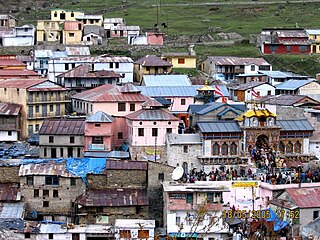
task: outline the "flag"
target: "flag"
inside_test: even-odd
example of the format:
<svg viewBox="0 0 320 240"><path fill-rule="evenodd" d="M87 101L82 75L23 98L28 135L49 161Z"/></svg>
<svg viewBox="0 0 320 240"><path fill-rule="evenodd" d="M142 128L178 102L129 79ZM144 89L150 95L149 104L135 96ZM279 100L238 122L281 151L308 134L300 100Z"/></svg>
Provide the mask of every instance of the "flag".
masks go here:
<svg viewBox="0 0 320 240"><path fill-rule="evenodd" d="M260 92L256 92L252 87L251 93L252 91L252 96L256 98L260 98Z"/></svg>
<svg viewBox="0 0 320 240"><path fill-rule="evenodd" d="M215 94L216 94L223 97L224 96L221 90L217 84L215 87Z"/></svg>

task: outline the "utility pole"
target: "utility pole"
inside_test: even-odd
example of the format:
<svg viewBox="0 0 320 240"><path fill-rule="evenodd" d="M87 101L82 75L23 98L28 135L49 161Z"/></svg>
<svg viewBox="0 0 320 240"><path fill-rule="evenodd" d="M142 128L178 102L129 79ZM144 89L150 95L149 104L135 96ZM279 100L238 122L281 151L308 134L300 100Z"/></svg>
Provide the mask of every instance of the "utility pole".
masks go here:
<svg viewBox="0 0 320 240"><path fill-rule="evenodd" d="M154 161L156 161L157 151L157 137L155 137L155 146L154 157Z"/></svg>

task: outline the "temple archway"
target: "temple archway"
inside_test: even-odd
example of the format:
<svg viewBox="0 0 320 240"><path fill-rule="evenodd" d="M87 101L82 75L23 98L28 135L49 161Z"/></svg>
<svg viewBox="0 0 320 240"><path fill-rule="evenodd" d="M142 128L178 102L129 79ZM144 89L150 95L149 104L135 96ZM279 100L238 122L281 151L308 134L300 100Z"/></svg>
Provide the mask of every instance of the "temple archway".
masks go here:
<svg viewBox="0 0 320 240"><path fill-rule="evenodd" d="M267 135L263 134L262 134L257 137L255 147L256 145L256 149L259 149L264 148L264 149L269 147L269 137Z"/></svg>

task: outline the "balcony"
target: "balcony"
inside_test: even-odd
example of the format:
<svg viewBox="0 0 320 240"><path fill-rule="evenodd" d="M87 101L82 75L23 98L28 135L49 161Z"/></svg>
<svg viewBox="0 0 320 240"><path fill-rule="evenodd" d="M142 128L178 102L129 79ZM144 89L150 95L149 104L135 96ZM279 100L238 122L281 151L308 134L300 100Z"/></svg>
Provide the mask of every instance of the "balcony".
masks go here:
<svg viewBox="0 0 320 240"><path fill-rule="evenodd" d="M89 151L108 151L107 147L103 144L90 144L89 147Z"/></svg>

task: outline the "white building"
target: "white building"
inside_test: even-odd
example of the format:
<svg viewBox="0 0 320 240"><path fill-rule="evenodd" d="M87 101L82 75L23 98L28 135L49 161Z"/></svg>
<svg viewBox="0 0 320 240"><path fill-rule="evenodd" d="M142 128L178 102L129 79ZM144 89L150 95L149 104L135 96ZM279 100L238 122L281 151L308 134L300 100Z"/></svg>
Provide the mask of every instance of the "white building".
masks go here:
<svg viewBox="0 0 320 240"><path fill-rule="evenodd" d="M130 219L116 219L115 224L115 239L117 240L134 239L142 239L153 240L154 238L155 220Z"/></svg>
<svg viewBox="0 0 320 240"><path fill-rule="evenodd" d="M30 46L34 45L35 41L35 28L33 25L29 24L30 25L24 25L20 27L14 27L13 30L12 34L3 35L2 38L2 45L5 46Z"/></svg>
<svg viewBox="0 0 320 240"><path fill-rule="evenodd" d="M129 57L110 57L102 55L104 56L92 57L70 57L50 59L49 62L49 71L48 76L49 80L56 82L56 76L67 71L72 69L82 64L91 64L93 71L103 70L112 71L121 75L120 82L123 83L129 82L133 82L133 60Z"/></svg>

